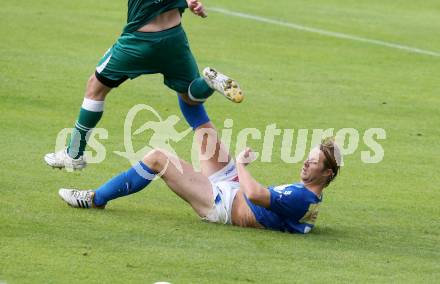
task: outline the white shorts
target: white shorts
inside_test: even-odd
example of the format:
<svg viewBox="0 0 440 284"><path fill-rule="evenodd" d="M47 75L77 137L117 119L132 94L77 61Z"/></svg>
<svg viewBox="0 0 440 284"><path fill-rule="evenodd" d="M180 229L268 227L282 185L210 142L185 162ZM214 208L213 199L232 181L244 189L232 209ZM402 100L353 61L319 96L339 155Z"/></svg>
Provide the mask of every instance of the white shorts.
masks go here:
<svg viewBox="0 0 440 284"><path fill-rule="evenodd" d="M202 219L207 221L212 222L227 224L231 224L232 222L231 218L232 218L231 214L232 206L235 196L239 189L239 186L237 170L235 164L235 163L232 159L224 168L210 176L209 179L212 185L213 201L213 206L209 213Z"/></svg>

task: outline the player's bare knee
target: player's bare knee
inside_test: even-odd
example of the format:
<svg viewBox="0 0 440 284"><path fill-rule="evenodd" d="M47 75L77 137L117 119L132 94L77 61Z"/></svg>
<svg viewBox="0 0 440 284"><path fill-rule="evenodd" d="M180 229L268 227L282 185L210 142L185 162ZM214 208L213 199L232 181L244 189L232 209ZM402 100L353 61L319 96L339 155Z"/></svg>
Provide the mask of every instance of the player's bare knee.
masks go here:
<svg viewBox="0 0 440 284"><path fill-rule="evenodd" d="M96 81L96 77L93 73L92 76L91 74L87 82L87 86L90 86L94 81L95 79Z"/></svg>
<svg viewBox="0 0 440 284"><path fill-rule="evenodd" d="M166 165L168 158L167 153L164 149L155 148L145 155L143 159L143 162L147 165L153 170L158 172L162 171L163 167Z"/></svg>
<svg viewBox="0 0 440 284"><path fill-rule="evenodd" d="M101 101L105 100L106 94L107 96L108 92L112 89L104 85L96 78L95 74L92 74L89 78L86 89L85 97L92 100Z"/></svg>
<svg viewBox="0 0 440 284"><path fill-rule="evenodd" d="M94 81L97 80L94 74L92 74L89 78L87 82L86 89L86 96L92 96L94 91L94 83L95 85Z"/></svg>

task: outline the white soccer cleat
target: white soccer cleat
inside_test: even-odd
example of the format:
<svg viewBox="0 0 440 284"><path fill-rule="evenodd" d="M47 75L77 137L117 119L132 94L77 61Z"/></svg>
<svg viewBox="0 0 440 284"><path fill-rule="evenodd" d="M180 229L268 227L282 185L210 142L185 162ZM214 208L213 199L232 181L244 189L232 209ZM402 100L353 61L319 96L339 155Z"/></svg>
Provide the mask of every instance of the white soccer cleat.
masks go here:
<svg viewBox="0 0 440 284"><path fill-rule="evenodd" d="M95 206L93 203L94 192L90 190L86 190L68 189L61 188L58 193L61 198L62 199L70 206L77 208L104 208L104 206L100 207Z"/></svg>
<svg viewBox="0 0 440 284"><path fill-rule="evenodd" d="M78 157L80 158L75 159L71 158L67 153L66 149L53 153L49 153L44 156L44 159L47 164L52 167L61 169L64 168L75 170L79 170L85 168L87 164L83 156Z"/></svg>
<svg viewBox="0 0 440 284"><path fill-rule="evenodd" d="M210 67L206 67L203 71L203 77L206 83L213 89L219 92L225 96L225 97L234 102L239 103L243 100L244 96L242 91L240 87L236 81Z"/></svg>

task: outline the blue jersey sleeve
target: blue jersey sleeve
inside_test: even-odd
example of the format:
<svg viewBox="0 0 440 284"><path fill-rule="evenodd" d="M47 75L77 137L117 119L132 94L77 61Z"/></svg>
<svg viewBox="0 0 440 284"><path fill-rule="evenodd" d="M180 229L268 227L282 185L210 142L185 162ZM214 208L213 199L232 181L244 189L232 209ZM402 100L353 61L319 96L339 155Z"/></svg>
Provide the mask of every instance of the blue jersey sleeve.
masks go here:
<svg viewBox="0 0 440 284"><path fill-rule="evenodd" d="M280 216L298 219L302 218L307 211L308 207L308 203L305 199L303 195L299 192L293 190L289 190L288 187L282 190L277 190L273 187L269 187L270 197L270 206L268 209L280 215Z"/></svg>

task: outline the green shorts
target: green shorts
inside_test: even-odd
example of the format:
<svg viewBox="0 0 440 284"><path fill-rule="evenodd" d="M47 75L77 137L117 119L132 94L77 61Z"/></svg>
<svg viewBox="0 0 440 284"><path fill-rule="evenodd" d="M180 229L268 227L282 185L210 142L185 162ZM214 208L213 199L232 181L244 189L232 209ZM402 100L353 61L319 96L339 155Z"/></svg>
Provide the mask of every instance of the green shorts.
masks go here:
<svg viewBox="0 0 440 284"><path fill-rule="evenodd" d="M170 29L163 31L151 33L141 32L123 33L116 42L106 53L97 65L95 74L98 80L105 85L112 88L118 86L127 79L133 79L144 74L150 74L161 73L164 77L164 84L177 92L186 93L191 82L199 76L198 66L192 53L184 29L179 25Z"/></svg>

